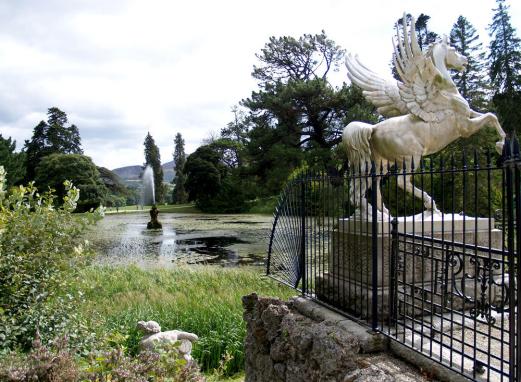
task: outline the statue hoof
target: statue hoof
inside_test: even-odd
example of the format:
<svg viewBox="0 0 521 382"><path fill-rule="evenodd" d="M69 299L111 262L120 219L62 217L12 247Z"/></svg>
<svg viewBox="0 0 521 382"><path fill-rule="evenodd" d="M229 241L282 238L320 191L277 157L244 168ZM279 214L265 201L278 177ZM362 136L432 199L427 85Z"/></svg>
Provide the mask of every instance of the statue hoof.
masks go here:
<svg viewBox="0 0 521 382"><path fill-rule="evenodd" d="M504 140L496 142L496 151L500 154L504 153L503 152L504 142Z"/></svg>

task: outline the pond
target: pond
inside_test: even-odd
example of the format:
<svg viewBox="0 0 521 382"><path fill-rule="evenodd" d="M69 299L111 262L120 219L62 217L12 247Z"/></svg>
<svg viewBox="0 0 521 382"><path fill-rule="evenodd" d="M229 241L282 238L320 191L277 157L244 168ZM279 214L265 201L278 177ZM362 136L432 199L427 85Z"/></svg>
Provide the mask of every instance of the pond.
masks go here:
<svg viewBox="0 0 521 382"><path fill-rule="evenodd" d="M160 213L159 219L163 226L163 230L147 230L146 226L150 218L148 212L138 213L108 214L86 236L98 254L97 262L104 264L136 264L144 267L151 266L170 267L180 264L210 264L224 266L235 266L248 265L261 266L265 264L269 237L273 217L264 215L211 215L168 213Z"/></svg>

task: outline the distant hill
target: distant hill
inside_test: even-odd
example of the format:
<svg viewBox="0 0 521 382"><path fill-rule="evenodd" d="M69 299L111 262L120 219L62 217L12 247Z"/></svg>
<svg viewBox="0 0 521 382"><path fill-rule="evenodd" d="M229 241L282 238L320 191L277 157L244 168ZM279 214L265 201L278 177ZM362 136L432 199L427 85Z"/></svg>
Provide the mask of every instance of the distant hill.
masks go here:
<svg viewBox="0 0 521 382"><path fill-rule="evenodd" d="M128 166L117 168L111 171L115 173L122 179L126 182L129 181L134 181L139 180L142 172L142 166L138 165L134 165L132 166ZM164 176L164 181L169 183L173 180L174 176L174 162L170 161L162 165Z"/></svg>

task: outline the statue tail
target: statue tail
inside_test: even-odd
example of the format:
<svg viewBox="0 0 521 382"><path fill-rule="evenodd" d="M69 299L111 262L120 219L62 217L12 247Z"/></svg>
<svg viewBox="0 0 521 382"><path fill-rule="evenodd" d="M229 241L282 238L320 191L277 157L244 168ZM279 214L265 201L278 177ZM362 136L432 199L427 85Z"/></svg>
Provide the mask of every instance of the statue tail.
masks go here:
<svg viewBox="0 0 521 382"><path fill-rule="evenodd" d="M372 157L370 141L374 127L375 126L360 122L353 122L348 124L344 130L342 136L342 142L346 150L350 166L354 172L358 172L360 170L364 172L370 169L365 167L370 165Z"/></svg>
<svg viewBox="0 0 521 382"><path fill-rule="evenodd" d="M198 336L195 334L187 332L180 332L177 337L179 341L180 340L188 340L192 342L196 341L198 340Z"/></svg>

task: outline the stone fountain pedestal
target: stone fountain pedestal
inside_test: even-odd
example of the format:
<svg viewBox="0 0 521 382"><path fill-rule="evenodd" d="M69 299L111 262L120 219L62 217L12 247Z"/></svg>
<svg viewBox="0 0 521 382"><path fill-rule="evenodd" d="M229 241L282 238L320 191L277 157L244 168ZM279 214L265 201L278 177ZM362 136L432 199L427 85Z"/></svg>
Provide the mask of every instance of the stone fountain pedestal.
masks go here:
<svg viewBox="0 0 521 382"><path fill-rule="evenodd" d="M162 229L162 225L158 220L158 216L159 212L156 206L155 205L151 207L150 214L151 219L147 224L147 229Z"/></svg>
<svg viewBox="0 0 521 382"><path fill-rule="evenodd" d="M455 298L455 288L474 299L476 295L476 281L470 279L482 270L483 264L487 259L496 260L502 264L499 254L494 254L486 250L490 248L502 249L502 231L493 228L495 220L448 214L429 216L425 215L398 218L398 232L416 235L414 239L405 239L401 235L397 243L399 249L394 252L397 257L391 271L392 241L390 220L378 221L377 232L373 233L372 223L355 217L339 220L338 228L332 231L327 262L327 271L317 277L315 289L318 298L364 318L372 317L373 282L372 273L373 268L372 259L373 235L376 234L377 258L377 281L378 315L380 319L388 318L392 309L400 308L390 308L390 293L397 293L407 301L398 302L408 315L422 315L426 304L429 309L448 303L452 309L465 309L464 298ZM492 284L489 298L493 301L500 297L501 290ZM502 276L503 268L490 269L493 278L499 280ZM450 256L454 251L461 252L460 262L455 264ZM398 290L391 285L393 277L398 281ZM462 282L462 278L466 273L468 282ZM443 243L435 242L432 238L443 240ZM451 246L450 243L458 243L459 247Z"/></svg>

